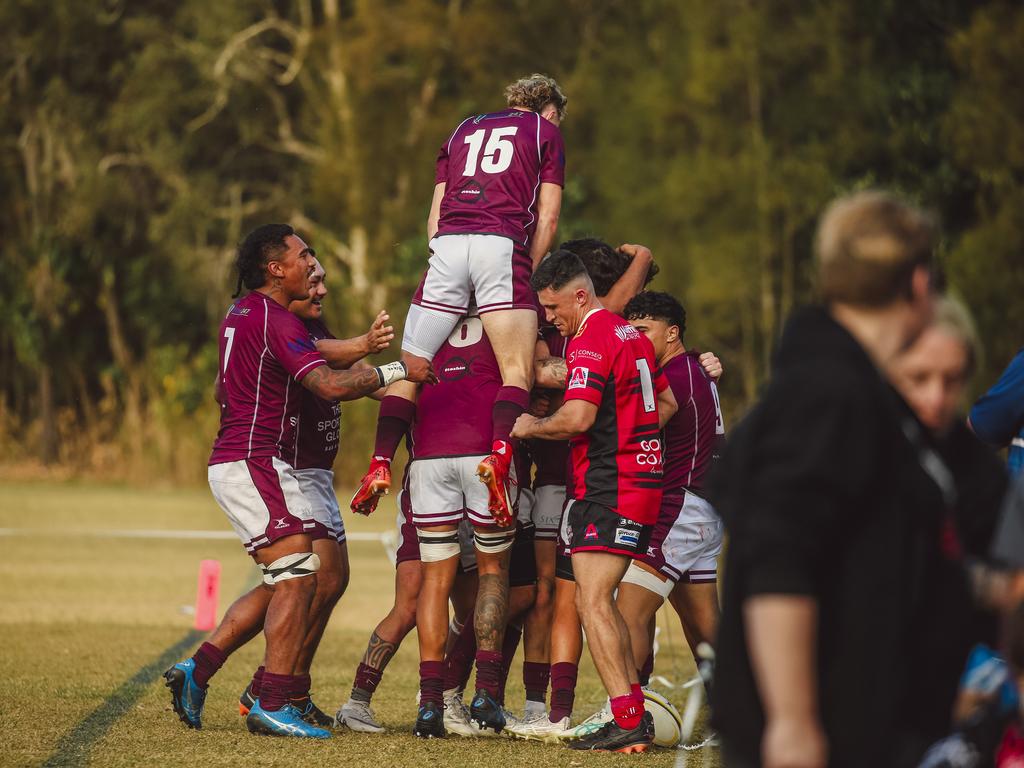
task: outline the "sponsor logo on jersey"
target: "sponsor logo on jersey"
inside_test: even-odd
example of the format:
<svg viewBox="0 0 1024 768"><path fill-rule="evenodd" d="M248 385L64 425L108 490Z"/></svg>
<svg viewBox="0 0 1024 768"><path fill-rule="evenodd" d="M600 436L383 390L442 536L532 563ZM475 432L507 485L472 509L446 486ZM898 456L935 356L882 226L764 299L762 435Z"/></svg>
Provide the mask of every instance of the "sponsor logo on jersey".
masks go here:
<svg viewBox="0 0 1024 768"><path fill-rule="evenodd" d="M596 527L593 523L589 523L584 535L584 539L598 539L598 533Z"/></svg>
<svg viewBox="0 0 1024 768"><path fill-rule="evenodd" d="M616 336L622 341L639 339L640 335L636 328L631 325L617 325L614 329Z"/></svg>
<svg viewBox="0 0 1024 768"><path fill-rule="evenodd" d="M229 310L229 314L237 316L247 316L251 313L251 308L248 307L238 308L233 304Z"/></svg>
<svg viewBox="0 0 1024 768"><path fill-rule="evenodd" d="M280 518L275 521L276 523L275 529L280 529L287 528L287 518Z"/></svg>
<svg viewBox="0 0 1024 768"><path fill-rule="evenodd" d="M571 366L577 359L589 359L595 361L600 361L604 358L601 353L587 349L577 349L570 353L568 361Z"/></svg>
<svg viewBox="0 0 1024 768"><path fill-rule="evenodd" d="M482 201L486 201L485 187L472 178L468 178L460 187L455 190L454 195L461 203L476 204Z"/></svg>
<svg viewBox="0 0 1024 768"><path fill-rule="evenodd" d="M589 374L589 368L580 366L573 368L568 387L569 390L576 389L584 389L587 385Z"/></svg>
<svg viewBox="0 0 1024 768"><path fill-rule="evenodd" d="M287 341L286 346L292 351L298 353L303 353L315 351L316 349L314 342L308 337Z"/></svg>
<svg viewBox="0 0 1024 768"><path fill-rule="evenodd" d="M639 531L632 528L617 527L615 533L614 542L617 544L621 544L635 547L638 543L639 539Z"/></svg>
<svg viewBox="0 0 1024 768"><path fill-rule="evenodd" d="M472 359L468 360L461 357L453 357L441 367L439 374L441 379L445 381L457 381L462 379L471 374L472 363Z"/></svg>

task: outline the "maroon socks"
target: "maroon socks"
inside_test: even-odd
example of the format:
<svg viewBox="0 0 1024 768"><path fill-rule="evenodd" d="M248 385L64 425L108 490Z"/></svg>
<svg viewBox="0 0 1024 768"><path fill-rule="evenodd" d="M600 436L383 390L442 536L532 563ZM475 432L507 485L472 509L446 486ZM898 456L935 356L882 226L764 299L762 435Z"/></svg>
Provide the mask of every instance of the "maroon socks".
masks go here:
<svg viewBox="0 0 1024 768"><path fill-rule="evenodd" d="M564 661L550 665L551 699L550 722L557 722L563 718L571 715L573 707L578 671L578 665Z"/></svg>
<svg viewBox="0 0 1024 768"><path fill-rule="evenodd" d="M360 663L357 669L351 695L352 700L369 703L371 698L382 678L383 670L378 670L363 663Z"/></svg>
<svg viewBox="0 0 1024 768"><path fill-rule="evenodd" d="M642 667L638 672L639 681L641 686L645 687L649 685L651 675L652 675L654 667L654 656L652 652L646 659Z"/></svg>
<svg viewBox="0 0 1024 768"><path fill-rule="evenodd" d="M634 693L623 696L615 697L610 700L610 704L613 717L617 725L625 730L632 730L638 726L644 713L644 707L642 703L637 703Z"/></svg>
<svg viewBox="0 0 1024 768"><path fill-rule="evenodd" d="M208 685L209 680L221 667L227 659L227 654L208 642L204 642L192 657L195 663L195 669L193 673L193 678L196 684L205 689Z"/></svg>
<svg viewBox="0 0 1024 768"><path fill-rule="evenodd" d="M379 411L374 451L374 456L393 459L399 444L408 431L415 416L416 408L415 403L396 396L392 395L383 398Z"/></svg>
<svg viewBox="0 0 1024 768"><path fill-rule="evenodd" d="M253 698L259 698L261 689L263 676L265 672L265 667L261 665L255 672L249 686L249 691Z"/></svg>
<svg viewBox="0 0 1024 768"><path fill-rule="evenodd" d="M303 675L296 675L292 676L293 686L290 699L294 701L304 701L310 699L311 679L309 674Z"/></svg>
<svg viewBox="0 0 1024 768"><path fill-rule="evenodd" d="M502 656L500 652L477 650L476 655L476 688L487 691L495 700L499 700L499 693L502 663Z"/></svg>
<svg viewBox="0 0 1024 768"><path fill-rule="evenodd" d="M522 627L518 627L513 625L507 625L503 641L501 652L502 662L501 667L497 701L501 704L504 704L504 699L505 689L511 665L522 636Z"/></svg>
<svg viewBox="0 0 1024 768"><path fill-rule="evenodd" d="M259 700L260 707L266 711L277 711L286 705L292 696L296 686L295 676L270 673L264 671Z"/></svg>
<svg viewBox="0 0 1024 768"><path fill-rule="evenodd" d="M443 707L444 661L420 661L420 706L433 703L439 707Z"/></svg>
<svg viewBox="0 0 1024 768"><path fill-rule="evenodd" d="M509 441L512 428L515 422L521 414L525 412L529 405L529 392L518 387L504 386L498 390L492 410L492 442L499 441Z"/></svg>
<svg viewBox="0 0 1024 768"><path fill-rule="evenodd" d="M468 623L462 629L444 663L445 667L444 676L444 690L450 690L455 689L464 690L471 673L476 650L476 642L475 633L472 625Z"/></svg>
<svg viewBox="0 0 1024 768"><path fill-rule="evenodd" d="M550 674L550 665L545 663L531 662L526 661L523 665L523 680L527 701L545 702Z"/></svg>

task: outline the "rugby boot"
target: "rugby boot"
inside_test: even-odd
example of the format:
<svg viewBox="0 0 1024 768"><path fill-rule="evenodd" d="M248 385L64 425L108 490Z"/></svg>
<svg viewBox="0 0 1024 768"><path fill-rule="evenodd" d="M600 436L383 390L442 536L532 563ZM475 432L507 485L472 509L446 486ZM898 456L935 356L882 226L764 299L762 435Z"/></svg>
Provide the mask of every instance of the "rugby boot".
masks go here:
<svg viewBox="0 0 1024 768"><path fill-rule="evenodd" d="M336 721L339 726L343 725L356 732L375 733L382 733L385 729L376 719L375 715L368 702L358 701L350 698L336 713Z"/></svg>
<svg viewBox="0 0 1024 768"><path fill-rule="evenodd" d="M477 470L478 479L487 486L489 497L488 508L492 515L497 526L502 528L510 526L513 521L513 506L510 496L510 471L513 453L508 441L495 441L492 446L492 452L479 463Z"/></svg>
<svg viewBox="0 0 1024 768"><path fill-rule="evenodd" d="M415 736L422 738L446 738L442 709L436 704L431 702L420 706L413 732Z"/></svg>
<svg viewBox="0 0 1024 768"><path fill-rule="evenodd" d="M365 515L371 514L375 510L381 496L388 494L391 484L391 477L390 460L383 457L373 456L368 471L363 477L357 490L351 500L350 507L353 512Z"/></svg>
<svg viewBox="0 0 1024 768"><path fill-rule="evenodd" d="M508 725L506 730L517 738L553 743L564 737L570 726L570 720L568 716L562 718L556 722L551 721L547 712L540 712L528 718L524 718L514 725Z"/></svg>
<svg viewBox="0 0 1024 768"><path fill-rule="evenodd" d="M239 697L239 714L244 717L247 716L258 698L252 693L252 683L250 683Z"/></svg>
<svg viewBox="0 0 1024 768"><path fill-rule="evenodd" d="M568 744L569 749L605 752L636 753L647 751L653 743L654 737L654 725L651 713L645 712L637 726L629 730L622 728L613 720L608 722L592 733Z"/></svg>
<svg viewBox="0 0 1024 768"><path fill-rule="evenodd" d="M507 723L503 707L484 689L477 689L470 707L470 714L471 722L476 724L482 731L488 728L499 734Z"/></svg>
<svg viewBox="0 0 1024 768"><path fill-rule="evenodd" d="M322 728L330 728L335 725L335 720L318 708L312 700L310 696L306 696L300 699L294 699L290 701L291 705L299 712L301 718L308 724Z"/></svg>
<svg viewBox="0 0 1024 768"><path fill-rule="evenodd" d="M166 687L170 689L172 697L172 706L182 722L190 728L201 729L201 717L207 691L194 682L194 674L196 665L194 659L190 658L171 666L163 675Z"/></svg>
<svg viewBox="0 0 1024 768"><path fill-rule="evenodd" d="M465 737L473 737L480 733L471 725L469 712L463 700L461 689L454 688L444 692L444 715L443 720L446 731Z"/></svg>
<svg viewBox="0 0 1024 768"><path fill-rule="evenodd" d="M574 727L567 727L563 733L561 738L572 739L577 739L582 738L591 734L598 730L613 719L609 701L606 699L604 705L596 712Z"/></svg>
<svg viewBox="0 0 1024 768"><path fill-rule="evenodd" d="M311 725L302 719L301 713L292 704L287 704L278 711L269 711L263 710L257 698L246 719L247 729L253 734L321 739L327 739L331 737L330 731Z"/></svg>

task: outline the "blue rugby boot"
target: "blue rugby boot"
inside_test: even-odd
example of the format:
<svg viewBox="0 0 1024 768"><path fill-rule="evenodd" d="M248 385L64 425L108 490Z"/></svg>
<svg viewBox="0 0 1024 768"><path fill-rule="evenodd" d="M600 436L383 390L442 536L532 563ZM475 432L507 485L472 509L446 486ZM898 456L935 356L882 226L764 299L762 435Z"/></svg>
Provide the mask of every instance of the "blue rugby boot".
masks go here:
<svg viewBox="0 0 1024 768"><path fill-rule="evenodd" d="M433 702L420 706L413 732L415 736L422 738L446 738L446 731L444 725L442 708Z"/></svg>
<svg viewBox="0 0 1024 768"><path fill-rule="evenodd" d="M250 732L267 736L297 736L308 739L331 739L331 732L307 723L297 709L290 704L286 704L275 712L268 712L260 706L260 700L256 699L245 720L245 726Z"/></svg>
<svg viewBox="0 0 1024 768"><path fill-rule="evenodd" d="M470 707L470 718L481 730L489 728L499 734L506 725L506 720L503 708L485 689L477 689Z"/></svg>
<svg viewBox="0 0 1024 768"><path fill-rule="evenodd" d="M172 706L182 722L191 728L201 729L201 717L207 691L194 682L194 674L196 666L194 659L190 658L175 664L164 673L165 685L170 689L172 697Z"/></svg>

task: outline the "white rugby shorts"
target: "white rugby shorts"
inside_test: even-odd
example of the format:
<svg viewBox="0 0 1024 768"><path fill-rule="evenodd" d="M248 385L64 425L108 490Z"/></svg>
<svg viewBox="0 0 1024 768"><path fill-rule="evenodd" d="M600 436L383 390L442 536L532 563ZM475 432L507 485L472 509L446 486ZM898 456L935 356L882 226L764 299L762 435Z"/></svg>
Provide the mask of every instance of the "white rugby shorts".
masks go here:
<svg viewBox="0 0 1024 768"><path fill-rule="evenodd" d="M345 530L338 501L333 486L334 471L319 468L293 470L302 492L311 505L314 519L322 529L316 532L324 539L323 531L337 542L342 543L346 542Z"/></svg>
<svg viewBox="0 0 1024 768"><path fill-rule="evenodd" d="M488 491L477 475L477 468L484 455L416 459L410 463L409 490L414 526L427 527L446 525L457 525L465 516L476 526L495 526L493 517L488 509Z"/></svg>
<svg viewBox="0 0 1024 768"><path fill-rule="evenodd" d="M535 539L553 541L557 540L566 496L566 487L561 485L545 485L535 489L534 493L535 497L531 517L536 530Z"/></svg>

